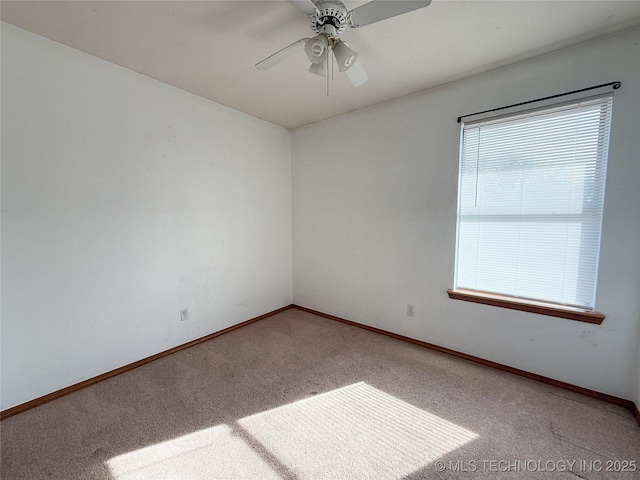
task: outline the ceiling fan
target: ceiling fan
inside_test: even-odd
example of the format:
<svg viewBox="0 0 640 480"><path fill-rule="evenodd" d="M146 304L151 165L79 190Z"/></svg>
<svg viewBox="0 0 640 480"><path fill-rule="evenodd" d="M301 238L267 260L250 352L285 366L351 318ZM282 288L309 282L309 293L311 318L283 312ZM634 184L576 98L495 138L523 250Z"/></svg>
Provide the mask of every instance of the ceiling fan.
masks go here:
<svg viewBox="0 0 640 480"><path fill-rule="evenodd" d="M358 60L358 53L350 48L348 44L339 38L347 27L358 28L428 6L432 0L374 0L349 11L340 0L290 0L288 1L307 17L314 37L300 39L275 53L256 64L257 69L264 70L270 68L300 50L304 50L311 64L309 72L329 78L329 67L333 68L332 54L335 57L339 72L345 72L355 87L362 84L369 78Z"/></svg>

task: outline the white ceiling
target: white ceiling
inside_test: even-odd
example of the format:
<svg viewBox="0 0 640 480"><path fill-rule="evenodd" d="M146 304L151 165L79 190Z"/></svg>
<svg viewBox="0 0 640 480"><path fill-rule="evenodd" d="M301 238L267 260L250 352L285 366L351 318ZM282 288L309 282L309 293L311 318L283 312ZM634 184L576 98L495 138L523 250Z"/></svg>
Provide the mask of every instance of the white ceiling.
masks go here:
<svg viewBox="0 0 640 480"><path fill-rule="evenodd" d="M420 91L480 72L493 69L640 24L640 1L468 1L434 0L429 7L359 29L349 29L341 35L360 55L360 60L369 75L369 82L354 88L344 74L336 74L327 99L325 79L308 73L308 60L302 51L266 72L255 69L253 64L298 39L311 36L307 20L287 1L3 1L1 5L1 17L4 21L219 103L288 128L294 128ZM344 1L350 9L366 1Z"/></svg>

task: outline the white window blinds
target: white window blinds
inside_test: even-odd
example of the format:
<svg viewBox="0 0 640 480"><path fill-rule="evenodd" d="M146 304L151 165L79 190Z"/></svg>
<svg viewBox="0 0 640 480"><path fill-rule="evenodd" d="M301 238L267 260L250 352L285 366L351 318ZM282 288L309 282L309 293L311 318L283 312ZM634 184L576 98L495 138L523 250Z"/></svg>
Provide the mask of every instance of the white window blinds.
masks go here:
<svg viewBox="0 0 640 480"><path fill-rule="evenodd" d="M611 95L495 119L463 124L462 131L459 190L456 272L455 288L473 290L590 309L594 307L612 101Z"/></svg>

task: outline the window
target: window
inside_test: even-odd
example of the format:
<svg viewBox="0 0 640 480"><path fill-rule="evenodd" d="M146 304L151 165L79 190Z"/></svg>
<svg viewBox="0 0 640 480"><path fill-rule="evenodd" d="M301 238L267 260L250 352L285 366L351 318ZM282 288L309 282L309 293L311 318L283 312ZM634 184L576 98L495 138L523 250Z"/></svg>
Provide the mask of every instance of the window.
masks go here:
<svg viewBox="0 0 640 480"><path fill-rule="evenodd" d="M462 124L456 256L455 291L495 294L521 302L544 302L560 308L577 309L588 312L594 310L612 99L611 95L501 117Z"/></svg>

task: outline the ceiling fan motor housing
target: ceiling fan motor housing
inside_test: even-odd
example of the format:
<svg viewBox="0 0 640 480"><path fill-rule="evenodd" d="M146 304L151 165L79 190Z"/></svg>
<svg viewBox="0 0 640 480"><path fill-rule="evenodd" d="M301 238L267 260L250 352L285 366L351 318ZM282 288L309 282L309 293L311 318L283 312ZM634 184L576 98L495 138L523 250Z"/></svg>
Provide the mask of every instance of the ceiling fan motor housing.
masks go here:
<svg viewBox="0 0 640 480"><path fill-rule="evenodd" d="M345 5L338 0L331 0L329 1L321 1L315 4L319 12L309 17L310 27L314 33L318 34L322 33L333 36L338 36L347 28L347 15L348 11Z"/></svg>

